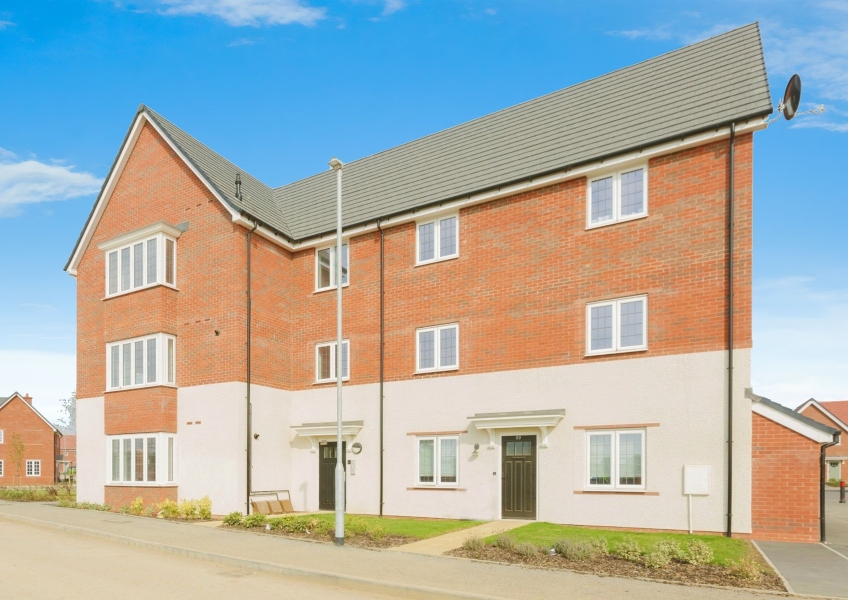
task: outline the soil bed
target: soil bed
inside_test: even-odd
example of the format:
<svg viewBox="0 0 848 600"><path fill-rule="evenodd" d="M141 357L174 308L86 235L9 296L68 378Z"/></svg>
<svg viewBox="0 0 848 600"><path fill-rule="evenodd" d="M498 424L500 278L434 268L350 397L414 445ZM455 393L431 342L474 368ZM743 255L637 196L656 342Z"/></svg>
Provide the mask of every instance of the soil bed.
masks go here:
<svg viewBox="0 0 848 600"><path fill-rule="evenodd" d="M611 576L654 579L689 584L703 584L786 592L780 578L764 564L759 565L766 570L757 581L742 579L732 576L727 567L712 564L704 565L693 565L674 562L664 568L650 568L642 564L625 560L611 555L585 560L568 560L560 555L551 556L543 553L530 556L524 556L496 546L487 546L479 550L458 549L447 552L446 555L450 556L546 568L562 569L605 576Z"/></svg>
<svg viewBox="0 0 848 600"><path fill-rule="evenodd" d="M356 547L367 548L391 548L418 541L418 538L390 534L379 538L373 538L367 534L351 536L346 534L344 544ZM267 530L265 526L255 527L233 526L222 524L220 528L242 531L247 531L296 539L328 543L334 542L334 533L326 534L314 531L298 533L275 529Z"/></svg>

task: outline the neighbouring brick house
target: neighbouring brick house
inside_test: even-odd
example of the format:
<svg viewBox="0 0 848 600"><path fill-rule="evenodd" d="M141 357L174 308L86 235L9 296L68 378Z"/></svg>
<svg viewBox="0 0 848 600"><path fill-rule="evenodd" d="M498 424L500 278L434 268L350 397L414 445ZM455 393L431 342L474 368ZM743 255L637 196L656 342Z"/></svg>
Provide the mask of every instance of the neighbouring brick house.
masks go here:
<svg viewBox="0 0 848 600"><path fill-rule="evenodd" d="M0 486L53 484L56 480L56 459L62 434L32 405L32 399L28 394L23 396L16 392L8 397L0 397ZM12 450L16 435L20 438L24 451L19 471L13 460Z"/></svg>
<svg viewBox="0 0 848 600"><path fill-rule="evenodd" d="M334 244L336 176L331 170L273 189L208 148L145 105L139 108L65 269L78 280L78 498L120 506L141 495L147 502L210 495L216 513L247 509L250 490L289 489L296 510L332 509L336 403L335 265L341 260L345 310L342 361L347 509L355 513L489 519L516 517L574 524L680 530L688 526L688 503L682 492L684 466L700 466L709 478L709 493L697 499L696 530L752 534L752 409L743 391L750 386L753 133L765 128L772 109L758 27L754 24L344 165L344 249L338 257ZM728 412L733 398L733 495L728 488ZM733 344L728 344L728 279L733 274ZM730 197L735 210L732 267L728 231Z"/></svg>
<svg viewBox="0 0 848 600"><path fill-rule="evenodd" d="M821 482L821 451L823 446L840 442L840 431L802 415L766 398L750 393L753 403L753 428L752 451L753 469L752 484L754 489L752 511L752 521L754 537L761 540L819 542L821 530L820 499L824 492Z"/></svg>
<svg viewBox="0 0 848 600"><path fill-rule="evenodd" d="M842 441L838 444L827 449L826 479L839 481L848 480L848 437L848 400L840 401L818 401L811 398L795 409L798 413L838 430L842 433Z"/></svg>
<svg viewBox="0 0 848 600"><path fill-rule="evenodd" d="M76 466L76 434L65 432L60 439L59 453L57 455L57 476L60 481L68 481L70 473L74 473Z"/></svg>

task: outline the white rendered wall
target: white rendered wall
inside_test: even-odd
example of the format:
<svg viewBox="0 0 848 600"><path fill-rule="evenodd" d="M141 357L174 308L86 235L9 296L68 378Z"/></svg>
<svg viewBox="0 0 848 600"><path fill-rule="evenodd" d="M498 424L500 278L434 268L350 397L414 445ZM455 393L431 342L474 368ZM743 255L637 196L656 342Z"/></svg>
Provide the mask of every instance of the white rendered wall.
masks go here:
<svg viewBox="0 0 848 600"><path fill-rule="evenodd" d="M104 488L107 478L105 449L106 445L106 437L104 431L104 399L101 397L77 399L76 406L77 450L77 501L104 503Z"/></svg>
<svg viewBox="0 0 848 600"><path fill-rule="evenodd" d="M252 462L253 466L252 491L272 491L290 489L290 478L292 458L292 447L290 443L290 392L261 386L252 385L251 399L253 416L252 423L253 433L258 436L252 443Z"/></svg>
<svg viewBox="0 0 848 600"><path fill-rule="evenodd" d="M246 512L246 419L246 387L244 383L232 382L179 388L177 411L177 481L179 498L199 499L207 495L211 498L213 514L225 514L234 511Z"/></svg>

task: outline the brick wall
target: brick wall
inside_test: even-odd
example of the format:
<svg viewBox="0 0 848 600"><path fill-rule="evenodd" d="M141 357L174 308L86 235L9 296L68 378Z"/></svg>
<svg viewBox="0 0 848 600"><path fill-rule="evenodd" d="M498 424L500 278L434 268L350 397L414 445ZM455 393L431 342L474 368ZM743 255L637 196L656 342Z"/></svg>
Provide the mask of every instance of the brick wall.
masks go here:
<svg viewBox="0 0 848 600"><path fill-rule="evenodd" d="M815 442L756 413L753 415L752 484L752 538L760 540L815 543L819 541L820 445Z"/></svg>
<svg viewBox="0 0 848 600"><path fill-rule="evenodd" d="M49 425L29 408L23 400L16 397L0 409L0 430L4 430L4 440L0 447L0 459L4 464L3 475L0 479L0 486L23 485L45 485L55 483L55 456L58 451L58 438ZM18 433L24 446L24 455L19 474L9 456L13 435ZM41 460L41 475L37 477L26 477L26 460Z"/></svg>
<svg viewBox="0 0 848 600"><path fill-rule="evenodd" d="M813 405L809 405L801 414L828 426L842 431L841 441L840 445L832 446L826 449L827 456L832 457L843 457L848 456L848 432L842 430L841 426L835 422ZM844 480L848 479L848 461L843 461L841 465L841 479Z"/></svg>
<svg viewBox="0 0 848 600"><path fill-rule="evenodd" d="M585 357L585 307L587 302L648 293L648 350L635 355L663 355L726 349L728 141L721 141L651 160L649 167L648 218L586 230L586 179L579 179L465 209L459 213L459 258L415 267L415 224L392 227L385 234L386 381L622 359L635 354ZM345 337L351 340L351 383L374 383L379 377L379 235L375 233L354 238L350 243L351 269L349 287L345 288ZM294 253L291 267L292 313L292 388L311 389L315 379L315 343L335 339L335 291L314 293L315 250ZM735 348L751 348L752 135L737 138L736 169L736 267ZM460 323L460 370L415 376L415 328L453 322Z"/></svg>
<svg viewBox="0 0 848 600"><path fill-rule="evenodd" d="M129 506L138 496L143 498L145 507L159 503L166 499L169 499L176 502L178 498L177 486L150 487L144 486L105 486L104 503L110 506L113 512L119 511L122 507Z"/></svg>

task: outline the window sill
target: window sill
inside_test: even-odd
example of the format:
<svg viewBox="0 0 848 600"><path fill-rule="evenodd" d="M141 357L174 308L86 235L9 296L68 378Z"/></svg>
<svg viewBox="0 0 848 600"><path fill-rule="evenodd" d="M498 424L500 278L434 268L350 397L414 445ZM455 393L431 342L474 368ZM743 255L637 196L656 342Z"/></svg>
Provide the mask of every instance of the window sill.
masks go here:
<svg viewBox="0 0 848 600"><path fill-rule="evenodd" d="M141 482L138 481L134 482L107 482L105 487L152 487L150 488L178 487L177 482Z"/></svg>
<svg viewBox="0 0 848 600"><path fill-rule="evenodd" d="M617 350L603 351L587 352L584 356L584 358L589 358L599 356L604 356L633 353L647 352L648 347L632 348Z"/></svg>
<svg viewBox="0 0 848 600"><path fill-rule="evenodd" d="M329 287L315 289L313 292L313 295L319 294L330 291L335 291L337 288L337 286L333 286ZM344 283L342 286L343 289L349 287L349 281L348 283Z"/></svg>
<svg viewBox="0 0 848 600"><path fill-rule="evenodd" d="M438 263L454 260L459 258L459 254L455 254L450 256L433 259L425 261L416 261L414 267L419 267L428 265Z"/></svg>
<svg viewBox="0 0 848 600"><path fill-rule="evenodd" d="M434 369L426 370L418 370L413 373L414 376L419 375L425 375L439 373L456 371L460 370L458 366L454 367L450 367Z"/></svg>
<svg viewBox="0 0 848 600"><path fill-rule="evenodd" d="M109 294L100 300L104 301L119 297L130 295L130 294L158 287L163 287L171 289L175 291L179 291L177 287L173 285L165 283L153 283L155 284L150 284L124 291L118 292L114 294Z"/></svg>
<svg viewBox="0 0 848 600"><path fill-rule="evenodd" d="M312 384L314 386L326 385L330 384L334 384L338 383L336 379L333 379L329 380L323 380L317 381ZM342 382L349 382L350 378L348 377L344 377L346 378L342 378Z"/></svg>
<svg viewBox="0 0 848 600"><path fill-rule="evenodd" d="M659 492L645 491L647 490L608 489L610 490L574 490L574 494L605 495L631 495L654 496L659 496Z"/></svg>
<svg viewBox="0 0 848 600"><path fill-rule="evenodd" d="M616 220L605 221L598 223L592 224L588 224L585 229L586 231L605 227L618 224L625 223L642 219L649 217L648 213L641 214L630 216Z"/></svg>
<svg viewBox="0 0 848 600"><path fill-rule="evenodd" d="M108 389L103 393L112 393L158 387L164 387L168 388L177 389L178 386L176 384L168 383L151 383L149 384L135 385L123 387L112 389Z"/></svg>
<svg viewBox="0 0 848 600"><path fill-rule="evenodd" d="M418 485L420 486L407 487L407 491L419 491L423 490L442 491L465 492L466 488L443 486L430 486Z"/></svg>

